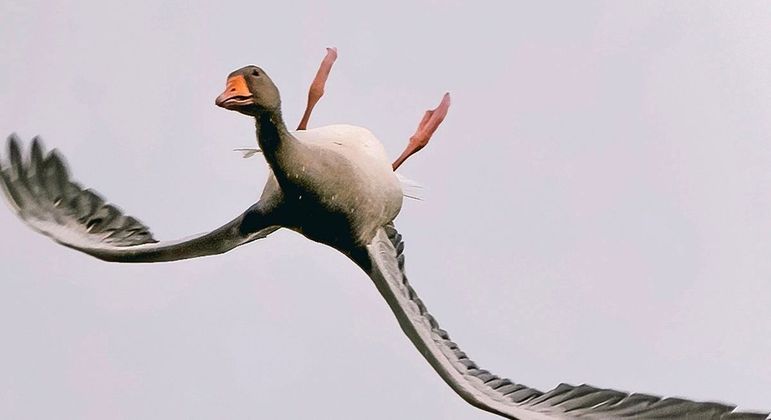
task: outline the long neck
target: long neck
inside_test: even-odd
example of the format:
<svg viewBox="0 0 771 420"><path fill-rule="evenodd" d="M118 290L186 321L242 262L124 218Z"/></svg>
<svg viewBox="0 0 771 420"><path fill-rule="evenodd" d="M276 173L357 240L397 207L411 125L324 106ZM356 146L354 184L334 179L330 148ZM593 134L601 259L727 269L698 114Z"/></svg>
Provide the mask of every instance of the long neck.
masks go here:
<svg viewBox="0 0 771 420"><path fill-rule="evenodd" d="M299 152L300 146L299 142L289 133L283 121L280 110L272 112L261 113L255 117L256 131L258 143L267 161L273 169L275 173L286 173L290 164L298 159L297 153Z"/></svg>
<svg viewBox="0 0 771 420"><path fill-rule="evenodd" d="M255 117L256 130L258 142L263 152L267 155L277 153L283 144L291 138L282 119L281 112L277 110L278 111L261 113Z"/></svg>

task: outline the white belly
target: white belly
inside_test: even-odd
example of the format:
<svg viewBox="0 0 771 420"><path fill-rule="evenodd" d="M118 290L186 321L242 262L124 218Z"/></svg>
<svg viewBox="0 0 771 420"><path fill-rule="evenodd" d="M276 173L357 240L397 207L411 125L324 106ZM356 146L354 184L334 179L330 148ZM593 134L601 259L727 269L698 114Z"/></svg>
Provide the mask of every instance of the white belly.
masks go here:
<svg viewBox="0 0 771 420"><path fill-rule="evenodd" d="M378 228L394 219L401 209L403 194L400 181L392 169L391 163L380 141L367 129L350 125L332 125L313 129L292 132L293 136L308 146L331 152L345 159L352 169L332 176L324 180L324 186L330 188L319 187L318 191L325 191L320 198L326 207L339 209L350 214L350 220L361 240L367 242Z"/></svg>
<svg viewBox="0 0 771 420"><path fill-rule="evenodd" d="M383 179L394 178L391 164L381 143L372 132L365 128L351 125L337 124L311 129L291 132L292 135L303 143L337 152L347 157L352 161L366 164L365 170L371 170L378 173Z"/></svg>

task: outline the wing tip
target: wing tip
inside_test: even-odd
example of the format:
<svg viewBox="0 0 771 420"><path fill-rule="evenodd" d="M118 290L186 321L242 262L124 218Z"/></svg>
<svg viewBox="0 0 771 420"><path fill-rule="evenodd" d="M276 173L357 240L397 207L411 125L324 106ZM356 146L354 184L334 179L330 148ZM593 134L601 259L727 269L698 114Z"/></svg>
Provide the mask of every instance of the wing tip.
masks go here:
<svg viewBox="0 0 771 420"><path fill-rule="evenodd" d="M31 149L37 149L41 151L45 150L44 142L43 142L42 138L38 135L37 135L32 138L31 145Z"/></svg>
<svg viewBox="0 0 771 420"><path fill-rule="evenodd" d="M11 132L8 136L6 141L8 146L9 148L11 144L12 143L17 143L20 141L20 137L17 132Z"/></svg>
<svg viewBox="0 0 771 420"><path fill-rule="evenodd" d="M13 167L23 167L24 147L22 146L23 142L17 132L12 132L7 136L6 143L7 156L5 158L0 152L0 169L10 166ZM36 135L32 139L29 149L30 153L30 158L34 158L37 153L38 156L43 154L45 150L44 142L40 136Z"/></svg>

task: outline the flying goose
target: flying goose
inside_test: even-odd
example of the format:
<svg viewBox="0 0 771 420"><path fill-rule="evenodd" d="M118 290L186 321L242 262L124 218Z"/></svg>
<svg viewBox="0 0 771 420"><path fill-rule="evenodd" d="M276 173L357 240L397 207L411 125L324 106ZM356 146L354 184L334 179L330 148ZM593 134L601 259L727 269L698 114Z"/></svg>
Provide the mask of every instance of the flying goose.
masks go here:
<svg viewBox="0 0 771 420"><path fill-rule="evenodd" d="M309 95L309 106L298 131L288 131L282 117L279 91L263 69L249 65L229 74L225 90L215 101L219 106L254 118L259 146L271 170L259 201L233 220L207 233L181 241L156 241L148 227L107 202L101 196L73 181L62 157L56 150L47 152L37 137L25 157L15 135L9 137L7 158L0 157L1 182L10 205L27 225L61 244L106 261L147 263L179 260L223 253L283 228L293 229L311 240L326 244L345 254L369 276L393 312L404 333L445 382L469 404L508 419L582 418L681 418L768 419L768 414L735 412L735 406L629 393L585 385L561 384L546 393L495 375L479 367L456 345L428 311L405 276L404 241L392 224L402 205L402 189L393 169L426 143L446 113L449 97L435 110L427 112L409 146L396 162L390 163L380 142L369 130L349 125L337 125L305 130L313 106L324 89ZM323 62L316 81L322 84L328 74Z"/></svg>

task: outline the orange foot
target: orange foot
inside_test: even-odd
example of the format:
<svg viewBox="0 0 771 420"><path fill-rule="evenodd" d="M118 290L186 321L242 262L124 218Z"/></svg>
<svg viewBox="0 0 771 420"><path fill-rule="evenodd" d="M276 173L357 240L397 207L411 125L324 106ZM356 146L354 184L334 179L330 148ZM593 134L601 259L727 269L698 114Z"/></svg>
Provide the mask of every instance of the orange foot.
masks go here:
<svg viewBox="0 0 771 420"><path fill-rule="evenodd" d="M394 171L409 157L427 145L431 137L446 116L450 105L450 97L449 93L445 93L440 103L435 109L426 111L414 135L410 137L408 145L400 156L394 162L392 166Z"/></svg>
<svg viewBox="0 0 771 420"><path fill-rule="evenodd" d="M331 48L327 48L327 53L325 57L322 61L315 77L309 89L308 102L303 116L296 130L306 130L308 122L313 109L316 104L324 94L324 88L333 64L337 57L337 49L333 47Z"/></svg>

